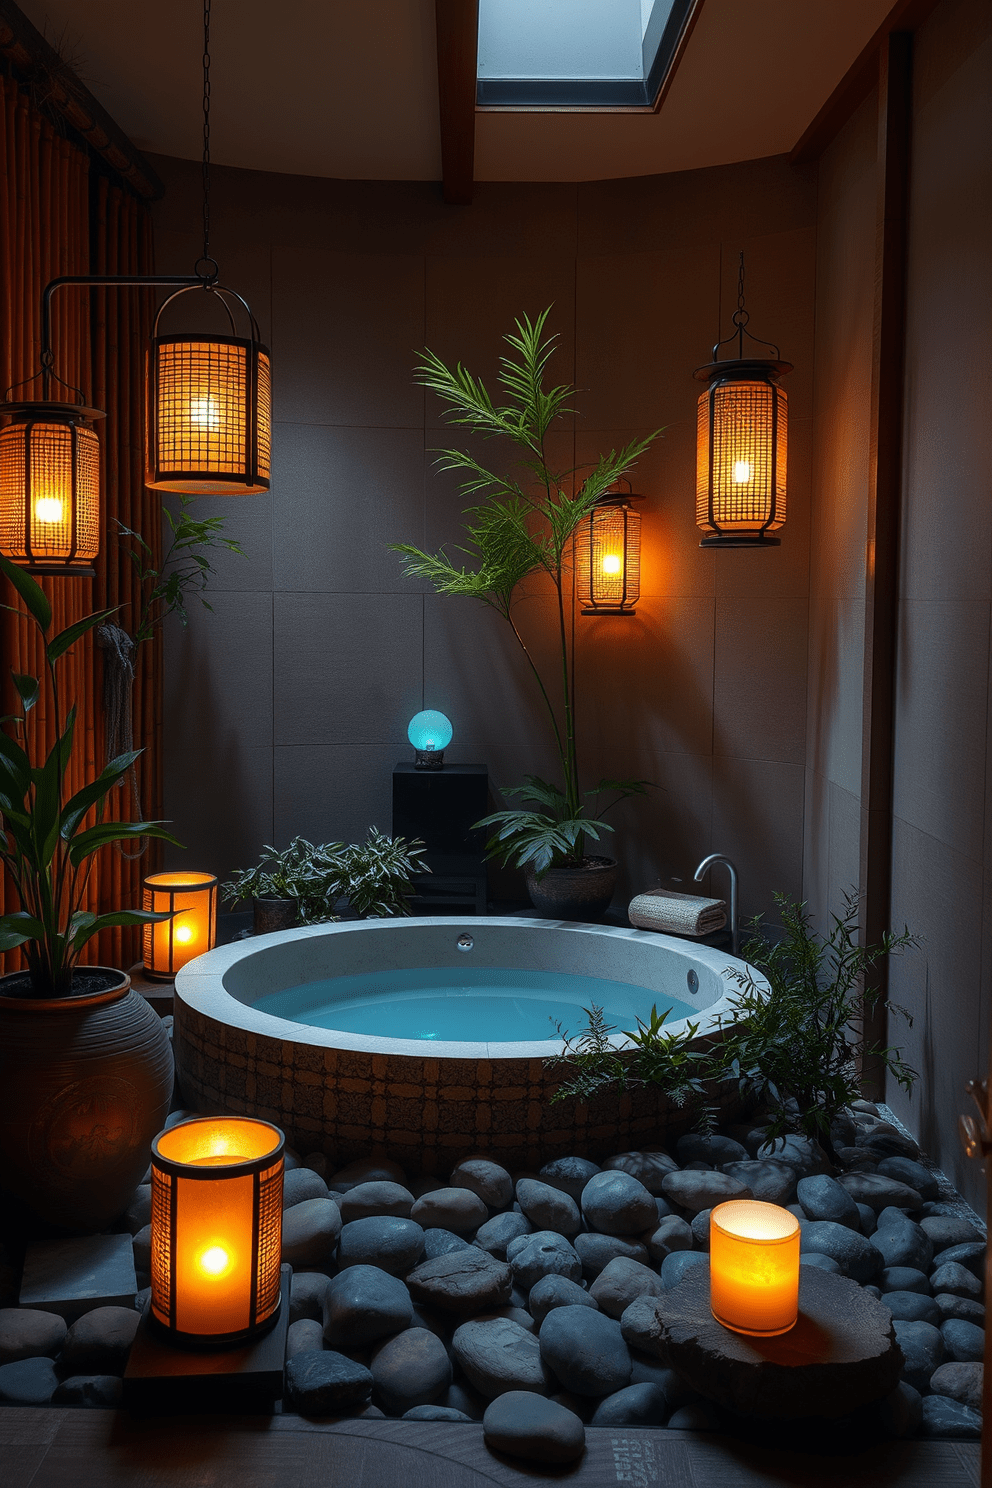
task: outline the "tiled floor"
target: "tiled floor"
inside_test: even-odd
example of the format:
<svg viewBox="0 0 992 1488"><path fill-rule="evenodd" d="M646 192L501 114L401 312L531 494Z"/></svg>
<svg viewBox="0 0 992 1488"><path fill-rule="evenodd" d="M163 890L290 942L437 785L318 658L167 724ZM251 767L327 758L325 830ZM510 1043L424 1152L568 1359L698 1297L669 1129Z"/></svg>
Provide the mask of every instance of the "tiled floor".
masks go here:
<svg viewBox="0 0 992 1488"><path fill-rule="evenodd" d="M5 1488L514 1488L548 1488L564 1482L577 1488L612 1488L613 1484L663 1488L980 1488L980 1450L978 1444L946 1442L897 1442L851 1457L820 1458L747 1446L722 1438L675 1431L587 1429L587 1451L579 1464L565 1469L528 1469L491 1455L483 1445L481 1426L355 1420L328 1426L295 1418L191 1418L137 1422L119 1412L0 1408L0 1480Z"/></svg>

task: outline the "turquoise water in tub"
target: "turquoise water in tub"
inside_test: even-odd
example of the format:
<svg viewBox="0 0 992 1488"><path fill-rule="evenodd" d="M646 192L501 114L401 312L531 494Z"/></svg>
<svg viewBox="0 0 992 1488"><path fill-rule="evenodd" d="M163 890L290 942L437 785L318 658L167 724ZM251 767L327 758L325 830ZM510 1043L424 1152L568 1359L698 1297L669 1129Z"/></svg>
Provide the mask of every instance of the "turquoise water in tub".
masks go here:
<svg viewBox="0 0 992 1488"><path fill-rule="evenodd" d="M628 983L555 972L461 967L393 970L330 978L279 990L254 1001L257 1010L306 1025L352 1033L424 1041L508 1042L558 1039L556 1024L574 1036L587 1025L583 1009L595 1004L603 1008L605 1019L618 1032L636 1027L637 1017L647 1018L653 1004L671 1007L669 1025L694 1012L690 1005Z"/></svg>

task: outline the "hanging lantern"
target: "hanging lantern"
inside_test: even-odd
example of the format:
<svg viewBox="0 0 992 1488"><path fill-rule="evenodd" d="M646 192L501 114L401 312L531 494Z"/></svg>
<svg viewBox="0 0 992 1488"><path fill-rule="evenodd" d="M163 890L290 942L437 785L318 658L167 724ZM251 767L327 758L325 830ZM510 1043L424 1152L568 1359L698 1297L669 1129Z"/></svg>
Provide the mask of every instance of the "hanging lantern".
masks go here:
<svg viewBox="0 0 992 1488"><path fill-rule="evenodd" d="M275 1126L252 1118L208 1117L181 1122L159 1134L152 1144L151 1181L151 1284L150 1317L175 1343L214 1348L232 1347L265 1333L279 1316L284 1136Z"/></svg>
<svg viewBox="0 0 992 1488"><path fill-rule="evenodd" d="M697 525L705 534L700 547L778 546L780 539L771 535L784 525L786 514L787 461L787 396L777 379L792 370L792 365L778 360L778 347L759 341L775 353L775 358L744 357L743 337L758 341L746 328L749 316L744 306L744 267L741 253L734 335L713 347L713 362L696 370L694 377L709 384L697 402ZM720 347L736 339L738 343L737 359L717 359Z"/></svg>
<svg viewBox="0 0 992 1488"><path fill-rule="evenodd" d="M171 919L145 924L143 935L143 967L149 977L171 980L185 964L213 947L216 941L218 878L210 874L198 872L165 872L147 876L143 882L143 910L171 914Z"/></svg>
<svg viewBox="0 0 992 1488"><path fill-rule="evenodd" d="M639 496L629 494L604 496L576 531L575 542L576 590L584 615L608 614L632 615L640 595L640 516L630 504Z"/></svg>
<svg viewBox="0 0 992 1488"><path fill-rule="evenodd" d="M97 410L66 403L41 401L0 404L0 517L0 550L9 560L36 574L71 574L93 576L93 561L99 552L100 474L99 442L92 423L105 415Z"/></svg>
<svg viewBox="0 0 992 1488"><path fill-rule="evenodd" d="M166 300L158 313L149 350L146 400L148 425L146 485L155 489L199 495L242 495L268 491L270 474L271 410L270 360L268 349L259 343L257 323L241 297L219 286L205 285L208 292L217 294L227 310L232 330L231 336L159 335L158 328L163 311L184 289ZM248 314L251 333L247 339L232 334L236 328L227 296L240 302Z"/></svg>

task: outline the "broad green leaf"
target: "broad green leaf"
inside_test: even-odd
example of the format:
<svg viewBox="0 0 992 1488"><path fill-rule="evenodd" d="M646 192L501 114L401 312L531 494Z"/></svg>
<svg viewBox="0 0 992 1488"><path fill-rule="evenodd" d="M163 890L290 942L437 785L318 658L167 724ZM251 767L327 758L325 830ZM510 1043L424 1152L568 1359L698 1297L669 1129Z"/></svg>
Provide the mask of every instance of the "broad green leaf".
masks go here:
<svg viewBox="0 0 992 1488"><path fill-rule="evenodd" d="M110 843L144 837L151 837L182 847L180 843L158 823L150 822L129 823L119 822L102 822L75 836L68 847L69 860L75 867L100 848Z"/></svg>
<svg viewBox="0 0 992 1488"><path fill-rule="evenodd" d="M44 926L40 920L24 911L18 911L0 917L0 951L9 951L28 941L40 939L44 937Z"/></svg>
<svg viewBox="0 0 992 1488"><path fill-rule="evenodd" d="M123 777L142 751L136 750L125 753L109 762L98 777L73 795L63 808L60 825L61 834L66 840L74 834L83 818L91 807L105 798L115 783Z"/></svg>
<svg viewBox="0 0 992 1488"><path fill-rule="evenodd" d="M38 700L40 688L39 680L29 675L24 674L12 673L14 684L23 705L25 713L35 706Z"/></svg>
<svg viewBox="0 0 992 1488"><path fill-rule="evenodd" d="M27 792L31 783L31 767L29 758L23 749L7 734L0 729L0 780L5 775L11 784L14 794L22 798Z"/></svg>
<svg viewBox="0 0 992 1488"><path fill-rule="evenodd" d="M6 575L24 602L29 612L44 634L49 629L52 619L51 606L42 588L25 570L14 564L0 553L0 571Z"/></svg>
<svg viewBox="0 0 992 1488"><path fill-rule="evenodd" d="M46 648L46 652L49 662L53 663L59 658L79 639L91 629L109 616L117 612L119 605L90 615L68 627L53 638Z"/></svg>
<svg viewBox="0 0 992 1488"><path fill-rule="evenodd" d="M92 923L87 926L81 926L73 939L74 949L78 951L90 938L106 928L127 927L159 922L171 918L169 913L145 911L117 911L97 916L91 916Z"/></svg>

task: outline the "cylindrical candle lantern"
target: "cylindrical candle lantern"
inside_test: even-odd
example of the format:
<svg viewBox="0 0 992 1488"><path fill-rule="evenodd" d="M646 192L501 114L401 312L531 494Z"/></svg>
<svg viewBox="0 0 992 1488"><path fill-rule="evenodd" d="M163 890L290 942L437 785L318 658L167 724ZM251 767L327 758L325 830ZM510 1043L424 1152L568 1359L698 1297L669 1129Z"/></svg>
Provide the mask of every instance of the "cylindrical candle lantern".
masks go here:
<svg viewBox="0 0 992 1488"><path fill-rule="evenodd" d="M206 1117L181 1122L159 1134L152 1144L151 1287L150 1317L177 1343L199 1347L232 1347L272 1328L279 1315L284 1135L275 1126L257 1119L233 1117Z"/></svg>
<svg viewBox="0 0 992 1488"><path fill-rule="evenodd" d="M212 948L216 942L218 880L216 876L200 872L167 872L147 876L143 882L143 909L171 914L171 919L146 924L143 933L143 964L146 975L154 978L171 979L189 961Z"/></svg>
<svg viewBox="0 0 992 1488"><path fill-rule="evenodd" d="M780 1206L753 1200L733 1200L714 1207L710 1220L710 1263L711 1309L716 1320L733 1331L754 1336L772 1336L788 1332L798 1320L800 1229L796 1216Z"/></svg>

